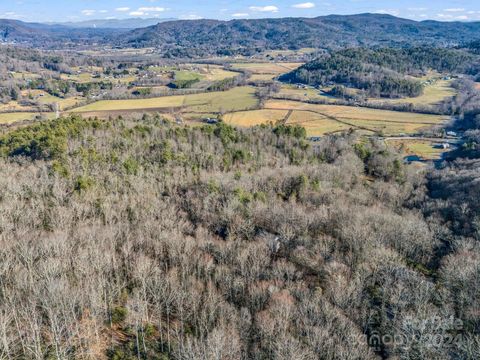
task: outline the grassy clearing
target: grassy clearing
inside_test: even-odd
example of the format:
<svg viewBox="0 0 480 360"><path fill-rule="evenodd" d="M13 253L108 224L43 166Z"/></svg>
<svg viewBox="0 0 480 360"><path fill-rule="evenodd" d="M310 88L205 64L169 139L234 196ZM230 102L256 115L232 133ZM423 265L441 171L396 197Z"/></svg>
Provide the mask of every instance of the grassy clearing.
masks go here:
<svg viewBox="0 0 480 360"><path fill-rule="evenodd" d="M320 90L311 88L303 89L298 89L295 85L283 84L280 91L277 96L283 96L297 100L301 101L310 100L323 100L333 102L337 99L326 95L320 92Z"/></svg>
<svg viewBox="0 0 480 360"><path fill-rule="evenodd" d="M416 105L434 105L448 98L452 97L456 95L456 91L451 86L453 80L439 80L434 83L425 87L423 94L417 97L410 98L392 99L373 99L369 101L374 102L397 104L401 104L410 103Z"/></svg>
<svg viewBox="0 0 480 360"><path fill-rule="evenodd" d="M250 109L258 105L258 100L255 96L255 89L252 87L237 87L224 92L214 92L190 95L185 96L184 106L187 107L189 112L201 113L206 112L230 112Z"/></svg>
<svg viewBox="0 0 480 360"><path fill-rule="evenodd" d="M286 116L288 112L287 110L263 110L258 110L246 111L231 113L224 115L223 120L227 123L231 125L243 127L255 126L256 125L271 123L275 124L276 123L283 120Z"/></svg>
<svg viewBox="0 0 480 360"><path fill-rule="evenodd" d="M96 112L123 111L145 111L158 109L177 108L185 108L185 112L196 113L202 113L226 111L224 112L244 110L254 107L258 102L254 95L256 91L251 87L239 87L223 92L216 92L188 95L183 95L169 96L147 99L115 100L105 100L94 103L78 108L71 110L76 113Z"/></svg>
<svg viewBox="0 0 480 360"><path fill-rule="evenodd" d="M227 78L232 78L237 76L240 74L237 72L229 71L222 68L210 68L210 70L205 73L204 76L205 80L214 81L219 81L223 80Z"/></svg>
<svg viewBox="0 0 480 360"><path fill-rule="evenodd" d="M101 82L127 84L134 82L137 78L133 75L128 75L116 78L110 77L96 77L90 73L82 73L80 74L62 74L61 77L62 80L70 81L78 83L92 83Z"/></svg>
<svg viewBox="0 0 480 360"><path fill-rule="evenodd" d="M445 152L450 151L438 147L439 142L435 142L424 140L406 139L408 140L391 140L387 141L387 144L392 147L404 154L405 156L416 155L425 160L436 160L440 159Z"/></svg>
<svg viewBox="0 0 480 360"><path fill-rule="evenodd" d="M102 111L125 110L130 110L151 109L160 108L179 107L183 104L185 96L181 95L169 96L156 98L146 99L113 100L103 100L78 108L72 110L72 112L81 113L81 112Z"/></svg>
<svg viewBox="0 0 480 360"><path fill-rule="evenodd" d="M199 80L203 78L203 76L196 72L191 71L179 70L181 71L176 71L174 72L174 76L176 81L186 81Z"/></svg>
<svg viewBox="0 0 480 360"><path fill-rule="evenodd" d="M22 92L22 96L29 97L36 101L42 105L51 105L57 103L60 110L64 110L64 109L72 107L84 100L84 98L80 96L73 97L69 98L61 98L53 96L42 90L26 90Z"/></svg>
<svg viewBox="0 0 480 360"><path fill-rule="evenodd" d="M14 113L0 113L0 124L11 124L16 122L35 119L36 116L41 116L50 119L54 118L55 115L52 113L44 113L24 112L18 112Z"/></svg>
<svg viewBox="0 0 480 360"><path fill-rule="evenodd" d="M448 121L448 117L444 116L431 115L383 110L356 107L333 105L320 105L291 101L270 100L266 103L265 107L269 109L304 110L313 111L324 115L332 120L337 120L351 126L356 126L360 128L365 128L370 130L384 133L386 135L397 135L403 133L407 134L417 132L421 129L430 127Z"/></svg>
<svg viewBox="0 0 480 360"><path fill-rule="evenodd" d="M347 130L352 127L330 119L322 115L308 111L294 111L287 122L287 124L292 125L299 125L305 128L308 136L319 136L335 132Z"/></svg>
<svg viewBox="0 0 480 360"><path fill-rule="evenodd" d="M92 74L88 73L83 73L79 74L62 74L61 77L62 80L66 80L79 83L82 83L99 82L103 80L100 78L94 78Z"/></svg>
<svg viewBox="0 0 480 360"><path fill-rule="evenodd" d="M276 78L277 76L278 75L270 74L252 74L250 78L250 80L255 81L270 81Z"/></svg>
<svg viewBox="0 0 480 360"><path fill-rule="evenodd" d="M4 112L13 111L23 111L27 112L30 111L34 111L34 108L29 106L24 106L20 105L17 101L11 101L5 104L0 104L0 111Z"/></svg>
<svg viewBox="0 0 480 360"><path fill-rule="evenodd" d="M316 52L316 49L312 48L301 48L303 49L295 50L271 50L264 52L265 55L274 56L274 57L279 56L291 56L298 55L311 54Z"/></svg>
<svg viewBox="0 0 480 360"><path fill-rule="evenodd" d="M302 63L236 63L232 64L233 68L244 70L248 70L254 74L267 74L278 75L289 72L303 65Z"/></svg>
<svg viewBox="0 0 480 360"><path fill-rule="evenodd" d="M21 80L32 80L41 78L41 76L40 74L25 72L11 72L11 76L12 75L14 79Z"/></svg>

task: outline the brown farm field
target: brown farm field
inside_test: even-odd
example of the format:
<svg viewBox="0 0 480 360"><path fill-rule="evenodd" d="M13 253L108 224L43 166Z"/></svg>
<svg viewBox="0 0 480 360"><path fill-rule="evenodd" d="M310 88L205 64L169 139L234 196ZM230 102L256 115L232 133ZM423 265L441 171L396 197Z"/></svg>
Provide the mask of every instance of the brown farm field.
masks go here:
<svg viewBox="0 0 480 360"><path fill-rule="evenodd" d="M247 70L255 74L269 74L278 75L286 73L291 71L303 65L303 63L235 63L231 64L233 69Z"/></svg>
<svg viewBox="0 0 480 360"><path fill-rule="evenodd" d="M227 123L231 125L243 127L247 127L270 123L274 124L279 122L285 119L288 113L288 110L268 110L263 109L259 110L245 111L230 113L224 115L223 120Z"/></svg>
<svg viewBox="0 0 480 360"><path fill-rule="evenodd" d="M312 112L322 115L326 118L341 123L350 127L368 131L385 135L397 135L403 133L414 133L420 130L444 123L450 119L446 116L431 115L403 112L391 111L374 109L357 107L334 105L321 105L305 103L297 101L271 100L266 102L265 108L270 109L297 110Z"/></svg>

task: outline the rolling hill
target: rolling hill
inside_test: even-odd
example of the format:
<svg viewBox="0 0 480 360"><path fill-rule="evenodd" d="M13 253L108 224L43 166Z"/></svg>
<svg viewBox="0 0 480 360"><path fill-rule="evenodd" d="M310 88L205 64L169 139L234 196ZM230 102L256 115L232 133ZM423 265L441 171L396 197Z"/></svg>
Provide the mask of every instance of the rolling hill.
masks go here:
<svg viewBox="0 0 480 360"><path fill-rule="evenodd" d="M398 47L405 47L422 45L453 46L480 39L480 22L447 22L427 21L419 22L382 14L361 14L345 16L335 15L312 18L289 18L222 21L216 20L171 21L161 22L152 26L130 30L124 29L135 24L126 25L110 23L93 28L91 24L81 27L27 23L14 20L0 20L0 42L18 42L37 47L63 47L67 44L90 44L95 43L120 47L155 47L164 52L166 56L189 57L211 55L222 55L237 54L250 55L265 49L295 49L308 47L330 49L355 46Z"/></svg>
<svg viewBox="0 0 480 360"><path fill-rule="evenodd" d="M70 45L101 43L108 43L110 39L116 37L123 30L117 29L95 28L73 28L56 24L29 23L16 20L6 19L0 19L0 43L15 43L40 48L64 48Z"/></svg>
<svg viewBox="0 0 480 360"><path fill-rule="evenodd" d="M127 19L99 19L76 22L57 23L57 25L60 25L72 28L87 28L110 29L133 29L151 26L153 26L159 23L169 21L174 21L177 19L169 18L164 19L160 18L129 18Z"/></svg>
<svg viewBox="0 0 480 360"><path fill-rule="evenodd" d="M133 30L116 40L124 46L148 47L154 46L170 52L174 55L183 53L204 54L214 53L219 54L242 53L247 55L253 53L258 49L292 49L308 47L333 49L348 46L392 46L403 47L423 44L442 46L456 45L480 38L480 22L447 22L427 21L419 22L382 14L361 14L346 16L335 15L313 18L292 18L270 19L238 20L227 21L207 20L165 22L151 27Z"/></svg>

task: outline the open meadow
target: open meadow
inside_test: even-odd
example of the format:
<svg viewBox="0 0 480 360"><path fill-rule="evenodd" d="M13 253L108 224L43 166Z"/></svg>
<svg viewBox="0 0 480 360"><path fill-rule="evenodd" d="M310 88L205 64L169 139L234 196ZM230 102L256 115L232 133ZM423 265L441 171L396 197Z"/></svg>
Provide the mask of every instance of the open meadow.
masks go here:
<svg viewBox="0 0 480 360"><path fill-rule="evenodd" d="M271 63L265 62L267 63L232 63L231 65L233 69L245 70L249 71L253 74L267 74L278 75L286 73L291 71L303 65L302 63Z"/></svg>
<svg viewBox="0 0 480 360"><path fill-rule="evenodd" d="M423 160L436 160L441 159L443 154L449 150L441 147L441 141L420 140L414 139L395 139L393 140L387 140L386 143L397 151L405 156L417 156Z"/></svg>
<svg viewBox="0 0 480 360"><path fill-rule="evenodd" d="M452 97L456 95L456 92L454 88L452 88L452 80L438 80L433 83L425 86L422 95L416 97L412 97L393 99L370 99L369 101L373 103L403 104L426 105L434 105L439 103L444 100Z"/></svg>
<svg viewBox="0 0 480 360"><path fill-rule="evenodd" d="M89 116L94 115L99 116L108 117L110 112L117 114L122 111L126 113L130 112L155 111L167 111L171 109L184 112L200 114L227 112L246 110L251 109L257 106L258 102L255 96L255 89L251 87L238 87L224 92L212 92L197 94L168 96L146 99L116 100L106 100L100 101L71 110L71 112L83 114Z"/></svg>
<svg viewBox="0 0 480 360"><path fill-rule="evenodd" d="M446 116L432 115L393 111L348 106L332 105L321 105L305 103L297 101L271 100L266 102L265 108L269 109L298 110L307 111L319 114L329 119L357 129L365 130L386 135L394 135L417 132L423 129L442 124L450 119Z"/></svg>
<svg viewBox="0 0 480 360"><path fill-rule="evenodd" d="M274 124L281 122L285 119L288 114L288 110L268 110L262 109L260 110L242 111L225 114L223 117L223 121L230 125L244 127L249 127L258 125L271 123Z"/></svg>
<svg viewBox="0 0 480 360"><path fill-rule="evenodd" d="M55 114L51 113L19 112L15 112L13 113L0 113L0 124L12 124L18 122L24 121L33 120L37 117L39 117L43 119L50 119L54 118Z"/></svg>

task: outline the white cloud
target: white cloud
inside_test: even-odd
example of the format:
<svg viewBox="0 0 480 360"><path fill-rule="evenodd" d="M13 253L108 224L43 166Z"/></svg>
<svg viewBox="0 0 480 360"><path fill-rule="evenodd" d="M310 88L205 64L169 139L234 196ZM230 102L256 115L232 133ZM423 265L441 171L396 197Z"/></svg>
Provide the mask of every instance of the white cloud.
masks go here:
<svg viewBox="0 0 480 360"><path fill-rule="evenodd" d="M411 7L407 9L410 11L424 11L428 10L428 8L422 7Z"/></svg>
<svg viewBox="0 0 480 360"><path fill-rule="evenodd" d="M444 9L445 12L462 12L466 10L463 8L447 8L449 9Z"/></svg>
<svg viewBox="0 0 480 360"><path fill-rule="evenodd" d="M462 15L454 16L450 14L446 14L440 13L436 15L438 16L437 17L444 20L467 20L470 18L466 15Z"/></svg>
<svg viewBox="0 0 480 360"><path fill-rule="evenodd" d="M108 11L106 10L100 10L99 13L108 13Z"/></svg>
<svg viewBox="0 0 480 360"><path fill-rule="evenodd" d="M189 15L184 15L180 16L180 19L185 20L197 20L202 19L202 17L194 14L187 14Z"/></svg>
<svg viewBox="0 0 480 360"><path fill-rule="evenodd" d="M24 16L11 11L9 11L2 14L0 12L0 18L18 19L23 18Z"/></svg>
<svg viewBox="0 0 480 360"><path fill-rule="evenodd" d="M301 9L310 9L315 7L315 4L311 2L307 2L305 3L294 4L292 7L294 8Z"/></svg>
<svg viewBox="0 0 480 360"><path fill-rule="evenodd" d="M130 8L128 7L119 7L115 9L115 11L120 12L126 12L130 11Z"/></svg>
<svg viewBox="0 0 480 360"><path fill-rule="evenodd" d="M166 8L160 7L141 7L136 11L143 12L162 12L166 11Z"/></svg>
<svg viewBox="0 0 480 360"><path fill-rule="evenodd" d="M131 16L132 16L136 17L146 15L146 13L142 11L133 11L128 14Z"/></svg>
<svg viewBox="0 0 480 360"><path fill-rule="evenodd" d="M397 16L399 15L399 10L395 9L380 9L376 11L373 13L380 14L387 14Z"/></svg>
<svg viewBox="0 0 480 360"><path fill-rule="evenodd" d="M231 15L232 17L237 18L242 18L249 17L249 14L247 13L235 13Z"/></svg>
<svg viewBox="0 0 480 360"><path fill-rule="evenodd" d="M91 16L95 14L96 12L96 10L86 9L84 10L82 10L81 13L85 16Z"/></svg>
<svg viewBox="0 0 480 360"><path fill-rule="evenodd" d="M259 12L270 12L275 13L279 11L279 9L277 6L271 5L269 6L250 6L250 8L248 8L252 11Z"/></svg>

